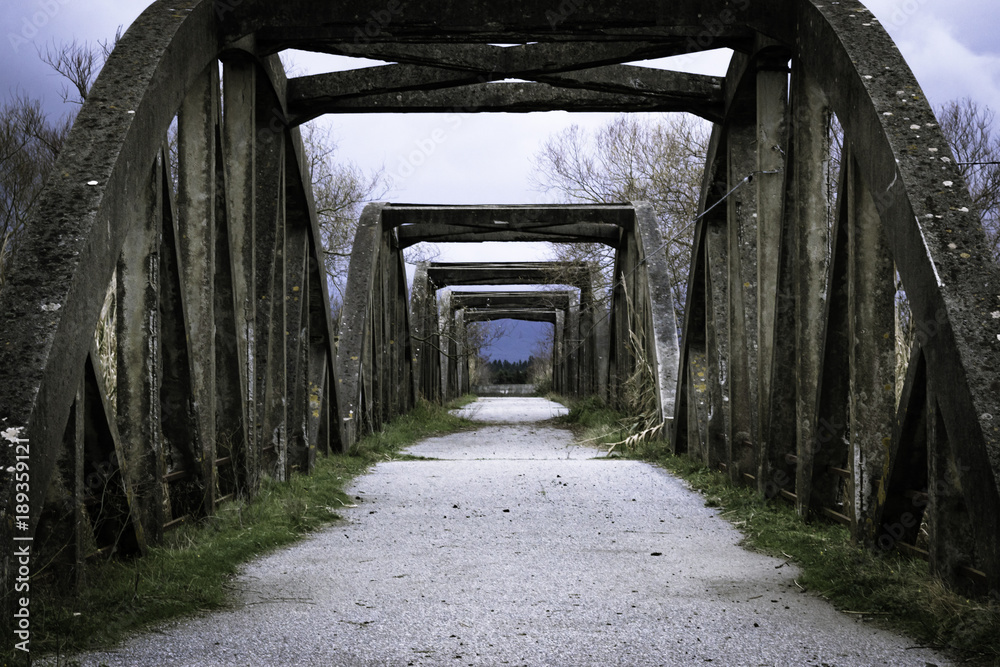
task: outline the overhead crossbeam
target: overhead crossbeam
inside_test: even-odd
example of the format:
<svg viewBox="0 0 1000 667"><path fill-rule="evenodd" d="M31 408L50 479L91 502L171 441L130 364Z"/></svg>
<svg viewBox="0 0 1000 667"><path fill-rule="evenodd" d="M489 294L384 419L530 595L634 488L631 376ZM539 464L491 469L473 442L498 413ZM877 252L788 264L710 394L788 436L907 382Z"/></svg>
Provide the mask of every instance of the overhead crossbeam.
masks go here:
<svg viewBox="0 0 1000 667"><path fill-rule="evenodd" d="M564 10L557 6L520 4L515 11L487 2L452 3L445 8L432 0L386 3L382 0L368 0L352 4L348 12L340 5L303 0L274 3L263 0L243 0L238 5L222 2L219 14L223 33L233 40L252 34L270 49L298 48L303 45L336 41L343 42L382 43L415 41L447 43L457 41L490 44L544 42L573 40L622 41L675 40L694 44L695 49L707 35L716 47L729 45L725 42L752 37L746 25L753 9L749 2L726 0L685 1L670 3L633 3L626 7L612 0L573 5ZM723 17L710 22L707 17Z"/></svg>
<svg viewBox="0 0 1000 667"><path fill-rule="evenodd" d="M510 307L541 308L548 307L566 309L574 298L579 299L576 292L561 290L528 290L509 292L477 292L453 291L452 302L456 307L473 308L506 308Z"/></svg>
<svg viewBox="0 0 1000 667"><path fill-rule="evenodd" d="M403 248L422 242L547 241L553 242L600 243L616 247L621 238L621 228L631 224L629 207L624 205L588 206L396 206L388 205L385 212L386 225L395 229L399 244Z"/></svg>
<svg viewBox="0 0 1000 667"><path fill-rule="evenodd" d="M520 320L555 324L559 311L555 309L550 310L533 308L510 308L468 308L464 310L465 322L492 321L503 319Z"/></svg>
<svg viewBox="0 0 1000 667"><path fill-rule="evenodd" d="M321 45L323 52L339 55L424 67L440 71L462 72L486 78L477 82L507 78L526 78L540 74L557 74L672 56L687 52L689 45L679 48L680 40L647 42L635 41L614 42L602 41L563 41L556 43L540 42L507 46L471 43L366 43L352 40L348 42L329 42Z"/></svg>
<svg viewBox="0 0 1000 667"><path fill-rule="evenodd" d="M596 269L582 262L526 262L440 263L434 262L425 265L428 280L437 288L466 285L520 285L524 284L551 285L566 284L581 290L581 294L592 292L595 280L594 273Z"/></svg>
<svg viewBox="0 0 1000 667"><path fill-rule="evenodd" d="M723 91L721 78L621 65L568 73L541 71L502 72L490 71L471 72L448 70L424 66L388 65L377 67L303 77L291 80L289 89L290 123L297 124L327 113L446 112L526 112L556 110L577 111L637 111L690 112L713 121L722 120ZM489 83L513 78L534 80L539 83Z"/></svg>

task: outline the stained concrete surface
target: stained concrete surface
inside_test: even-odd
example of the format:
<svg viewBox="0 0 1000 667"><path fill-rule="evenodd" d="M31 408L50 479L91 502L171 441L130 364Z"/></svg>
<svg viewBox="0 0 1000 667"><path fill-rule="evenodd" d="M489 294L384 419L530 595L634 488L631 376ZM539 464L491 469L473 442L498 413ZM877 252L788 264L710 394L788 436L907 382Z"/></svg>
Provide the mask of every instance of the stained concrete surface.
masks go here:
<svg viewBox="0 0 1000 667"><path fill-rule="evenodd" d="M626 666L665 665L948 665L949 660L904 638L874 628L797 588L795 565L740 549L741 536L698 496L664 471L640 462L599 458L601 451L573 444L571 434L551 424L522 422L427 440L407 450L425 460L384 462L352 485L356 506L340 510L345 520L293 546L249 564L238 581L235 609L160 627L112 651L78 657L83 665L330 665L337 666L477 665ZM470 410L496 415L503 405L490 400ZM555 409L536 400L516 409L545 411Z"/></svg>

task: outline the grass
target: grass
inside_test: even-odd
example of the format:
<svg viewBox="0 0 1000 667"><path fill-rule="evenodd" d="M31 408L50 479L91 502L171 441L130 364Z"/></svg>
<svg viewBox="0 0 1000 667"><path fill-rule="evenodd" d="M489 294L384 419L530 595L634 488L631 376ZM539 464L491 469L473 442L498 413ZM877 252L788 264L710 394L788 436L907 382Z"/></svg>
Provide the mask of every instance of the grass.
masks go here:
<svg viewBox="0 0 1000 667"><path fill-rule="evenodd" d="M446 406L448 410L454 409L460 409L476 401L479 398L474 394L466 394L453 400Z"/></svg>
<svg viewBox="0 0 1000 667"><path fill-rule="evenodd" d="M720 508L721 514L744 534L745 547L795 563L803 572L795 581L803 589L825 597L839 609L914 638L922 645L953 651L963 659L981 664L1000 664L1000 606L991 600L971 599L954 592L930 574L927 563L895 552L880 554L853 544L846 527L820 520L804 523L786 500L766 500L751 488L731 485L727 477L685 457L671 455L662 441L649 441L625 451L624 455L658 464L678 476L706 497L706 505ZM608 445L625 439L629 420L593 400L571 403L571 410L565 421L581 438Z"/></svg>
<svg viewBox="0 0 1000 667"><path fill-rule="evenodd" d="M162 621L229 606L231 581L245 562L286 545L338 519L338 509L353 502L343 491L348 482L377 462L400 458L398 450L423 438L469 428L469 422L449 414L446 409L422 402L410 413L391 422L384 429L361 440L346 454L320 458L311 475L294 475L288 483L265 482L258 495L250 502L236 501L220 506L217 515L168 533L166 543L135 560L97 562L86 571L87 583L78 594L69 598L57 591L44 591L32 600L32 654L53 653L59 655L114 645L131 634ZM12 662L24 654L4 654L0 649L0 664Z"/></svg>

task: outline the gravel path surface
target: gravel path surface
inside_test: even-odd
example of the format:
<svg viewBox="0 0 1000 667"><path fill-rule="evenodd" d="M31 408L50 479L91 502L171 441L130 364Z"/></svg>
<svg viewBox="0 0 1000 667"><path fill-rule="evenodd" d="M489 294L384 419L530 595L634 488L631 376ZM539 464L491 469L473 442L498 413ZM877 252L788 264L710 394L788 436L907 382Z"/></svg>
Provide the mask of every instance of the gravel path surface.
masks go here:
<svg viewBox="0 0 1000 667"><path fill-rule="evenodd" d="M291 547L250 564L240 580L241 594L235 609L161 627L110 652L77 657L83 665L313 665L336 666L478 665L627 666L664 665L948 665L949 660L911 641L873 628L797 588L795 566L739 548L740 535L682 483L661 470L639 462L594 458L598 450L573 445L569 432L502 412L514 425L485 425L477 431L426 440L408 451L429 460L387 462L354 483L357 507L344 510L346 520ZM522 414L550 416L555 406L523 399L517 399ZM471 408L483 419L497 419L499 404L489 400Z"/></svg>

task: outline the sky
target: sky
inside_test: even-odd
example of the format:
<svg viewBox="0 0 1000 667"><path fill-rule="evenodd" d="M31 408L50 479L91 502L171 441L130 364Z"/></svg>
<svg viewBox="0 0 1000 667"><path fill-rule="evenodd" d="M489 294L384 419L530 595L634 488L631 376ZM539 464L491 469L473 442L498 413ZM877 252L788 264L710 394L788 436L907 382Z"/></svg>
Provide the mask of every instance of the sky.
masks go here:
<svg viewBox="0 0 1000 667"><path fill-rule="evenodd" d="M330 125L338 144L338 156L367 170L384 169L394 183L386 199L396 202L458 204L515 204L548 202L546 194L533 190L529 178L533 157L546 139L574 123L594 130L610 120L611 114L551 112L526 114L462 114L359 115L328 117L318 121ZM966 96L1000 113L1000 3L996 0L868 0L865 4L893 37L933 106ZM5 0L0 17L0 96L22 93L42 99L46 109L55 117L67 111L60 98L61 78L40 61L38 52L76 40L94 43L111 39L119 26L127 27L149 3L144 0ZM548 259L548 250L538 244L454 244L440 247L439 261L520 261ZM533 347L531 336L550 329L550 325L539 325L535 330L506 327L516 332L494 351L495 357L517 359ZM723 75L729 60L726 52L712 52L703 57L685 58L681 70ZM340 59L297 53L290 58L302 74L349 67ZM672 66L662 60L656 66Z"/></svg>

